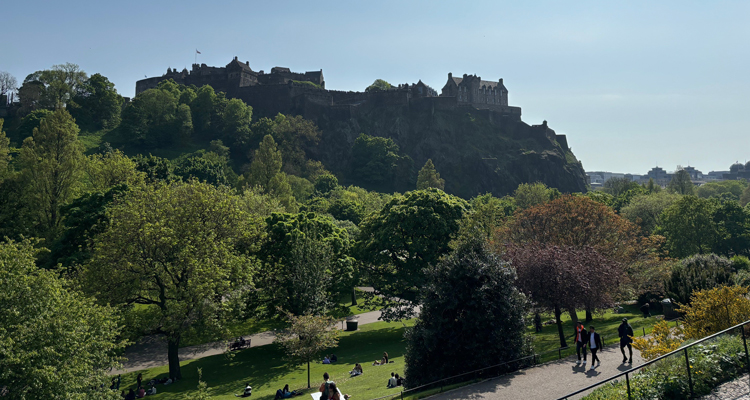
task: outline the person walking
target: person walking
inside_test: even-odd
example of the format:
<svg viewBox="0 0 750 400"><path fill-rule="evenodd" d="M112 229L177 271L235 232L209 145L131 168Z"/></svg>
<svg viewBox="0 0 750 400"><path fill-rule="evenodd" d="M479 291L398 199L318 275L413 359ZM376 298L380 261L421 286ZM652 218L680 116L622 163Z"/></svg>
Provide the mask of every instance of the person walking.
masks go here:
<svg viewBox="0 0 750 400"><path fill-rule="evenodd" d="M601 363L596 353L603 348L603 346L600 335L595 332L595 326L590 326L588 338L588 344L592 354L592 360L591 371L597 366L601 366Z"/></svg>
<svg viewBox="0 0 750 400"><path fill-rule="evenodd" d="M581 351L583 354L583 367L585 368L587 360L587 349L586 351L587 337L586 330L582 322L578 321L575 328L575 340L577 357L578 359L576 365L581 364Z"/></svg>
<svg viewBox="0 0 750 400"><path fill-rule="evenodd" d="M627 318L623 318L621 324L618 328L618 332L620 339L620 349L623 355L623 364L628 362L628 358L625 353L625 346L629 349L630 358L629 359L631 365L633 361L633 354L632 345L634 333L632 328L629 324Z"/></svg>
<svg viewBox="0 0 750 400"><path fill-rule="evenodd" d="M643 317L646 318L651 317L650 309L650 305L647 301L643 306L640 307L640 311L643 313Z"/></svg>

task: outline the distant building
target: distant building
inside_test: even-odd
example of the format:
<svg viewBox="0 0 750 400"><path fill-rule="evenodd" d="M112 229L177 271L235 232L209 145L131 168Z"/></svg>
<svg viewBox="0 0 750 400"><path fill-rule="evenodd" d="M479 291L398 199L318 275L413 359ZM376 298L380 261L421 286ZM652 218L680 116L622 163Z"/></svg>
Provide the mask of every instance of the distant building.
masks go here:
<svg viewBox="0 0 750 400"><path fill-rule="evenodd" d="M683 170L687 172L688 172L692 181L702 181L704 176L702 172L690 166L682 168L683 167L678 166L678 170L682 169Z"/></svg>

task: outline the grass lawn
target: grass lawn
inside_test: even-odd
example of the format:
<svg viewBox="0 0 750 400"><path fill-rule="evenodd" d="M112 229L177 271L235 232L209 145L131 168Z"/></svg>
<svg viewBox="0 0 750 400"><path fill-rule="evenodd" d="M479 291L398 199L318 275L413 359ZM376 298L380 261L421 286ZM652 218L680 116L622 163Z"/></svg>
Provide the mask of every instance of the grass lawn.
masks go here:
<svg viewBox="0 0 750 400"><path fill-rule="evenodd" d="M404 324L379 322L362 326L358 332L342 332L338 347L332 351L338 356L339 363L325 366L319 362L311 364L311 377L312 389L307 390L307 366L296 367L288 365L280 348L275 344L234 352L232 358L222 355L214 356L182 363L183 380L168 386L158 385L156 399L190 399L195 394L198 383L197 369L202 368L204 381L208 384L213 399L234 399L234 393L240 393L247 382L253 387L253 399L273 399L275 392L286 384L292 389L305 389L305 398L321 384L323 372L328 372L343 393L354 395L359 400L365 400L398 393L401 389L387 389L386 384L391 372L404 374ZM145 382L153 378L167 377L168 368L165 366L142 371ZM137 372L123 375L121 389L134 388ZM372 366L373 361L381 358L383 351L387 351L393 363L386 366ZM348 372L352 370L355 363L361 363L365 374L351 379ZM413 325L414 321L406 321L407 326Z"/></svg>
<svg viewBox="0 0 750 400"><path fill-rule="evenodd" d="M652 317L644 319L637 305L622 305L626 312L617 314L610 310L604 314L595 314L592 322L584 323L587 329L590 325L594 325L605 344L620 342L617 329L621 322L622 318L627 318L634 331L635 336L642 336L645 328L645 333L650 334L653 325L657 322L656 313L652 313ZM542 355L542 361L547 361L558 358L557 350L560 345L557 324L544 326L543 331L535 334L533 325L528 327L528 332L531 336L535 352ZM575 347L573 342L574 326L567 312L562 315L564 333L569 349L561 351L563 357L575 353ZM553 320L555 316L547 314L542 314L542 321ZM585 321L585 312L579 312L578 317L580 321Z"/></svg>

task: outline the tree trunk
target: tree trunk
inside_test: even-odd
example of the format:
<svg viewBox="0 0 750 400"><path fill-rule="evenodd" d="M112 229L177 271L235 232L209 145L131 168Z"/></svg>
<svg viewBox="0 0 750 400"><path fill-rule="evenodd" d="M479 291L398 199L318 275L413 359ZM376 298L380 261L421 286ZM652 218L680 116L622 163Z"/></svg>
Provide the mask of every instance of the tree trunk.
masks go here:
<svg viewBox="0 0 750 400"><path fill-rule="evenodd" d="M593 319L592 312L590 307L587 307L586 310L586 314L585 318L586 322L590 322L594 320Z"/></svg>
<svg viewBox="0 0 750 400"><path fill-rule="evenodd" d="M356 288L354 287L352 287L351 298L352 304L350 305L354 306L358 306L357 305Z"/></svg>
<svg viewBox="0 0 750 400"><path fill-rule="evenodd" d="M558 329L559 336L560 342L560 347L567 347L567 345L564 334L563 329L561 317L562 312L559 306L555 306L555 311L554 309L555 314L556 322Z"/></svg>
<svg viewBox="0 0 750 400"><path fill-rule="evenodd" d="M312 388L311 387L310 374L310 364L309 360L307 364L308 368L308 389Z"/></svg>
<svg viewBox="0 0 750 400"><path fill-rule="evenodd" d="M169 377L172 378L182 379L178 352L179 348L180 337L179 336L175 338L170 337L168 340L168 355L169 373Z"/></svg>
<svg viewBox="0 0 750 400"><path fill-rule="evenodd" d="M578 322L577 312L576 312L575 308L569 308L568 311L572 322L574 326L576 326Z"/></svg>

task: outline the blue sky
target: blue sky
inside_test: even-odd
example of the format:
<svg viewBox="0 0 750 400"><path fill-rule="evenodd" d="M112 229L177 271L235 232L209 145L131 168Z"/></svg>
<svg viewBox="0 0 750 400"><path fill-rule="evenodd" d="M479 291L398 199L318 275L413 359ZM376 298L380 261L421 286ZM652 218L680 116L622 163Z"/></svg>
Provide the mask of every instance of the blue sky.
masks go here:
<svg viewBox="0 0 750 400"><path fill-rule="evenodd" d="M746 93L750 92L749 2L720 1L605 2L393 1L123 1L43 1L23 0L3 4L4 38L0 43L0 70L11 72L21 82L27 74L64 62L78 63L89 74L100 72L114 82L122 95L133 96L136 79L164 74L167 67L190 68L196 48L202 52L197 61L211 65L225 65L236 55L256 70L269 70L274 66L286 66L295 71L323 69L328 89L362 90L378 77L395 84L422 80L439 91L450 72L476 74L489 81L504 78L512 105L522 106L524 122L537 125L546 119L556 132L567 134L570 145L587 170L644 173L656 164L672 171L676 165L692 165L704 171L727 169L732 162L750 160L750 105Z"/></svg>

